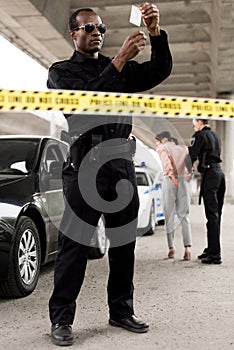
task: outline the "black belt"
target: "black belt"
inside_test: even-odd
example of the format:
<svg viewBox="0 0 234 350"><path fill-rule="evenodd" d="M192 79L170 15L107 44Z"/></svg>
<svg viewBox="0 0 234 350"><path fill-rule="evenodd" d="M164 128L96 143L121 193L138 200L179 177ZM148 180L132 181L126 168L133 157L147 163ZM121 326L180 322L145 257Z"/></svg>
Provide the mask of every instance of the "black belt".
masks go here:
<svg viewBox="0 0 234 350"><path fill-rule="evenodd" d="M221 167L220 163L210 163L212 164L208 164L207 163L206 168L210 169L208 168L220 168Z"/></svg>
<svg viewBox="0 0 234 350"><path fill-rule="evenodd" d="M131 141L126 141L126 143L118 145L112 146L106 146L108 147L102 146L100 148L100 153L103 155L113 155L125 153L133 153Z"/></svg>
<svg viewBox="0 0 234 350"><path fill-rule="evenodd" d="M114 156L114 157L119 155L120 156L124 154L125 154L129 155L129 159L132 158L133 150L131 140L126 140L126 143L122 143L118 145L109 146L105 146L101 144L100 145L98 144L91 149L90 154L90 161L97 161L104 157Z"/></svg>
<svg viewBox="0 0 234 350"><path fill-rule="evenodd" d="M106 157L112 156L117 157L115 156L119 155L121 159L121 154L125 154L125 156L131 160L133 155L136 150L136 141L133 139L129 139L123 140L119 142L116 139L116 144L109 145L105 145L105 142L101 142L102 140L102 135L91 134L93 135L83 135L71 137L73 142L70 148L70 157L72 162L75 169L79 169L78 168L86 154L90 151L90 162L96 162ZM114 138L112 142L115 142Z"/></svg>

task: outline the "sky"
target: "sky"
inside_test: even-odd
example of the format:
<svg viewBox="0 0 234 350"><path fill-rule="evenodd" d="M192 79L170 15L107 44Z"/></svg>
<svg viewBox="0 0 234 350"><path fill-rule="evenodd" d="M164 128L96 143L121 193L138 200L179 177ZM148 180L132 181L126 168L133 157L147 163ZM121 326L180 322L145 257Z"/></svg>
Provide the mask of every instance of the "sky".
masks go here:
<svg viewBox="0 0 234 350"><path fill-rule="evenodd" d="M42 91L48 90L46 84L48 74L48 70L42 66L22 51L16 47L7 40L4 37L0 36L0 89L15 90ZM61 112L53 112L55 113L41 111L37 111L33 112L40 117L49 121L53 120L53 123L60 125L64 125L64 118ZM51 127L53 127L51 121Z"/></svg>
<svg viewBox="0 0 234 350"><path fill-rule="evenodd" d="M38 90L43 91L47 90L46 84L47 76L47 69L46 69L23 52L17 48L4 38L5 37L0 36L0 89L25 90Z"/></svg>

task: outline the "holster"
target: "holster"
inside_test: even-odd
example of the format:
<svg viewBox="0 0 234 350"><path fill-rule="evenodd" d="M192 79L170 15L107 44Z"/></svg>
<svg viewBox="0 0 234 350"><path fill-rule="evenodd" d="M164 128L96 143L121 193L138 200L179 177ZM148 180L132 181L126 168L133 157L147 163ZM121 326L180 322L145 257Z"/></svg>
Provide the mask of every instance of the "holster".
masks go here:
<svg viewBox="0 0 234 350"><path fill-rule="evenodd" d="M201 179L200 186L199 197L198 204L201 205L201 201L203 193L204 184L205 170L206 172L205 168L201 173Z"/></svg>
<svg viewBox="0 0 234 350"><path fill-rule="evenodd" d="M92 134L91 143L90 161L98 161L100 158L100 150L102 146L101 141L102 143L102 135L98 135Z"/></svg>
<svg viewBox="0 0 234 350"><path fill-rule="evenodd" d="M133 156L136 152L136 140L135 136L131 135L131 136L128 140L129 143L130 141L131 152Z"/></svg>
<svg viewBox="0 0 234 350"><path fill-rule="evenodd" d="M100 150L102 138L102 135L88 134L86 135L74 135L70 136L71 141L70 148L70 156L72 164L75 170L79 170L78 169L82 161L88 152L90 151L90 162L93 161L98 161L100 157Z"/></svg>

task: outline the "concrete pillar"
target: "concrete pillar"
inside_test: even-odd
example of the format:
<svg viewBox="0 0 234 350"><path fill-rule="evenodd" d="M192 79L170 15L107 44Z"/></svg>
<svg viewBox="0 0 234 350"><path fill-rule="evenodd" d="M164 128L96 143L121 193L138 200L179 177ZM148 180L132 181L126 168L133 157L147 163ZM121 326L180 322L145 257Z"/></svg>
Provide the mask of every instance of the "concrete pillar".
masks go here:
<svg viewBox="0 0 234 350"><path fill-rule="evenodd" d="M223 162L222 167L226 177L226 184L227 186L225 198L228 202L234 203L234 136L233 138L234 132L234 120L229 120L223 121L216 121L216 130L221 138L222 142L222 158ZM234 99L233 93L228 93L228 92L221 95L217 96L218 98L230 100Z"/></svg>
<svg viewBox="0 0 234 350"><path fill-rule="evenodd" d="M234 120L230 121L225 122L225 137L224 142L225 156L224 171L226 176L227 186L226 198L232 202L234 203L234 136L233 138L234 132Z"/></svg>

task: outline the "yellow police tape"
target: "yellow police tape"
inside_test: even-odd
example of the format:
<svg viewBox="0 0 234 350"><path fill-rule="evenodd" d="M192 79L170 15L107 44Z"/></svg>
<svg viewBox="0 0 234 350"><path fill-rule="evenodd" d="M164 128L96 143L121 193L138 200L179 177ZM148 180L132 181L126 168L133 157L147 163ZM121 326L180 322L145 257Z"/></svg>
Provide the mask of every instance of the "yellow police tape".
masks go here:
<svg viewBox="0 0 234 350"><path fill-rule="evenodd" d="M134 94L112 93L85 91L70 91L50 90L45 92L39 91L34 91L0 90L0 111L34 111L38 110L45 111L61 111L67 113L79 113L121 115L179 117L188 117L197 118L195 117L218 119L225 119L234 118L234 100L196 98L161 96L142 94Z"/></svg>

